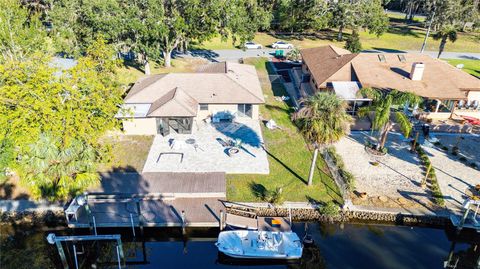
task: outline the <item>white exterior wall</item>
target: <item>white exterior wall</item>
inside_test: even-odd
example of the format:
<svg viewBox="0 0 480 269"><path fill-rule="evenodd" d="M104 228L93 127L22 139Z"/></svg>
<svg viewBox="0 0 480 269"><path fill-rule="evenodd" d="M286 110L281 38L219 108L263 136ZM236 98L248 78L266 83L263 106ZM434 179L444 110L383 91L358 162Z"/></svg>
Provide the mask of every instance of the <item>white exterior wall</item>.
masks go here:
<svg viewBox="0 0 480 269"><path fill-rule="evenodd" d="M156 125L156 119L154 118L136 118L134 119L124 119L122 123L123 125L124 134L129 135L153 135L157 134Z"/></svg>
<svg viewBox="0 0 480 269"><path fill-rule="evenodd" d="M196 116L197 121L201 121L214 114L217 112L228 111L234 114L238 113L238 105L236 104L209 104L208 106L208 110L200 110L200 108L197 112L197 118ZM259 105L256 104L252 104L252 118L254 119L258 119L259 111Z"/></svg>
<svg viewBox="0 0 480 269"><path fill-rule="evenodd" d="M473 101L475 100L480 101L480 91L470 91L468 94L468 99L469 101Z"/></svg>

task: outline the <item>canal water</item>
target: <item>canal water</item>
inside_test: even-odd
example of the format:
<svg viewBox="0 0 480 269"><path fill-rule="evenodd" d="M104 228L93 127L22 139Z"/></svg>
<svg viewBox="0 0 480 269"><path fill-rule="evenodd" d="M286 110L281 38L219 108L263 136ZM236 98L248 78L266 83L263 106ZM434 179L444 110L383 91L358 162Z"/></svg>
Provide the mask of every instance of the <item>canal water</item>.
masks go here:
<svg viewBox="0 0 480 269"><path fill-rule="evenodd" d="M447 229L364 224L336 224L308 223L308 230L315 241L314 245L305 248L303 258L295 264L276 264L268 262L261 263L249 261L243 262L226 258L218 254L214 244L218 231L214 229L187 229L187 239L183 238L179 229L145 229L143 238L133 238L131 230L99 230L100 234L121 233L124 251L127 258L126 268L183 268L187 269L194 268L319 268L361 269L390 268L426 269L439 268L477 268L480 256L480 236L473 232L463 232L459 235ZM23 227L1 226L0 269L43 268L61 268L61 263L56 247L48 244L44 237L52 231L58 235L74 235L71 230L24 231ZM115 244L111 242L76 244L78 261L80 268L117 268L117 258ZM72 244L64 245L67 258L73 269L74 260ZM295 223L293 228L302 238L305 228L305 223ZM74 231L77 235L89 231Z"/></svg>

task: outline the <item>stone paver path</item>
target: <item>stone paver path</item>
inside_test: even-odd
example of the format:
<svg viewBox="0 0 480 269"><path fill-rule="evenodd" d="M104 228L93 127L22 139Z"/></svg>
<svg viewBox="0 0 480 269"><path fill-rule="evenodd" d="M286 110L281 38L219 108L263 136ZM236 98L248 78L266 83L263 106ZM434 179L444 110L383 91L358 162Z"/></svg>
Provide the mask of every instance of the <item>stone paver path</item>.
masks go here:
<svg viewBox="0 0 480 269"><path fill-rule="evenodd" d="M354 199L354 204L359 204L371 206L376 206L406 208L412 207L423 208L429 210L431 209L431 204L430 197L426 190L420 186L423 178L422 173L422 167L419 159L416 154L409 153L410 145L400 134L391 133L388 138L387 144L388 154L384 156L375 156L367 153L364 147L364 142L368 136L368 132L354 132L348 137L344 138L335 145L337 152L342 158L345 164L345 168L353 174L355 178L355 190L360 193L366 192L368 197L366 200ZM377 166L372 165L373 162L378 162Z"/></svg>
<svg viewBox="0 0 480 269"><path fill-rule="evenodd" d="M265 174L269 174L269 165L266 152L263 148L263 140L259 121L255 120L241 119L241 122L235 123L227 123L209 124L201 122L194 124L194 129L192 134L186 134L180 135L175 133L164 137L159 135L155 137L153 142L144 167L142 172L221 172L232 173ZM222 141L226 142L240 138L243 142L240 152L231 157L227 153L227 147L222 146ZM195 139L195 143L198 147L193 144L186 144L185 141L191 138ZM172 140L175 141L173 147L170 146Z"/></svg>
<svg viewBox="0 0 480 269"><path fill-rule="evenodd" d="M480 183L480 171L472 168L459 161L457 157L451 155L444 151L433 146L424 145L424 149L429 155L430 161L435 169L438 182L446 203L447 208L454 210L460 210L462 205L467 197L467 192L476 185ZM468 150L472 152L469 156L478 156L478 150L480 150L480 144L476 144L472 139L471 149ZM449 143L442 142L442 136L436 135L442 143L448 145ZM474 154L474 148L477 148L476 154ZM462 144L466 144L463 141Z"/></svg>

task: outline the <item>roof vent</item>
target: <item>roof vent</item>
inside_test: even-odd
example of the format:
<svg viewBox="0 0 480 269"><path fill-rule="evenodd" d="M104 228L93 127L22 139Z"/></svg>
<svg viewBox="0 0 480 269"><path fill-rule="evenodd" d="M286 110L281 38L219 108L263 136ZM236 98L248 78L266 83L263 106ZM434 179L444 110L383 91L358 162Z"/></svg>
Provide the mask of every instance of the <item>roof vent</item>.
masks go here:
<svg viewBox="0 0 480 269"><path fill-rule="evenodd" d="M386 62L386 60L385 55L381 54L378 54L379 61L382 62Z"/></svg>
<svg viewBox="0 0 480 269"><path fill-rule="evenodd" d="M422 80L425 67L425 64L421 62L416 62L412 64L412 68L410 74L410 79L415 81L419 81Z"/></svg>

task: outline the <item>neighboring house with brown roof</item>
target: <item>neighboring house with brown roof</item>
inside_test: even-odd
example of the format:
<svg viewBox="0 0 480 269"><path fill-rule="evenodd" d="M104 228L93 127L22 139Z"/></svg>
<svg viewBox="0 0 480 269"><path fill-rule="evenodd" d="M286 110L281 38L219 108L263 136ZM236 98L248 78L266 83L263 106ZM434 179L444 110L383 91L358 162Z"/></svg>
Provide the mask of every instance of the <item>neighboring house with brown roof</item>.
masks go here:
<svg viewBox="0 0 480 269"><path fill-rule="evenodd" d="M456 111L457 114L466 114L479 113L480 93L480 79L473 76L445 62L423 54L403 53L350 53L349 51L331 46L313 48L300 50L303 60L302 70L304 76L302 81L306 82L300 87L311 87L305 92L313 92L321 90L331 90L336 92L345 91L350 91L358 85L357 89L364 87L368 87L412 92L429 100L436 100L434 107L430 112L430 117L440 117L451 116L449 110L456 107L468 108ZM446 111L442 115L441 111Z"/></svg>
<svg viewBox="0 0 480 269"><path fill-rule="evenodd" d="M235 63L220 62L206 65L201 67L194 73L176 73L158 74L144 77L138 80L130 90L125 98L124 107L126 111L116 116L123 119L123 128L126 134L161 134L166 135L172 130L181 133L190 133L195 122L214 119L214 121L227 120L233 117L243 117L258 119L259 105L264 103L264 98L256 71L253 66Z"/></svg>

